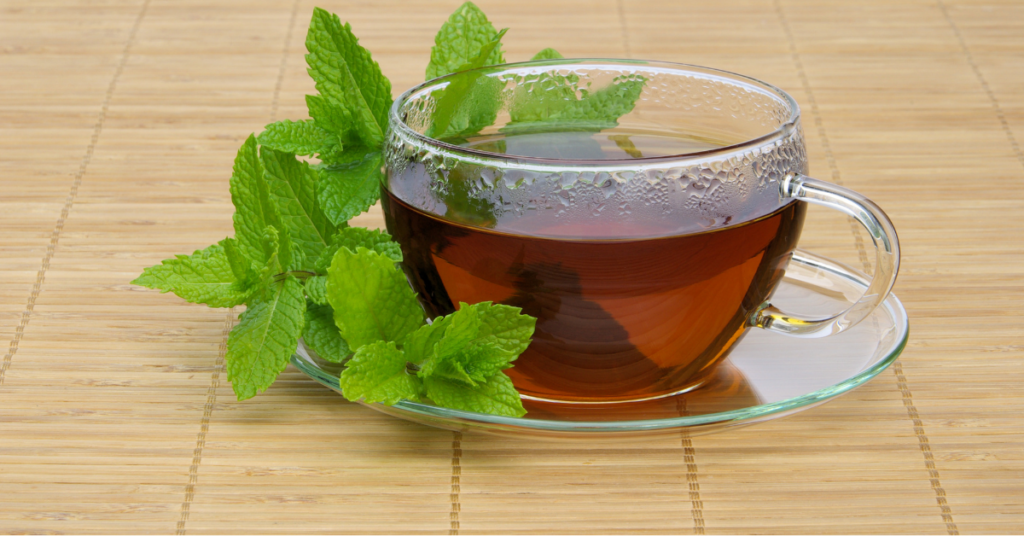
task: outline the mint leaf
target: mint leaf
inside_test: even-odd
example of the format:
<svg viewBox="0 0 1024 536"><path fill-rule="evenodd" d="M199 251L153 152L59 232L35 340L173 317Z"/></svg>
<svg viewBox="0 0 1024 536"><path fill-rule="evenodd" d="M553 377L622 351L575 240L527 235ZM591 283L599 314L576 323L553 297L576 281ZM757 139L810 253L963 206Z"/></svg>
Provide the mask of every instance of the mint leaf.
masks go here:
<svg viewBox="0 0 1024 536"><path fill-rule="evenodd" d="M296 155L305 155L312 156L322 154L329 157L335 153L341 153L343 146L338 135L322 128L314 120L296 121L284 120L267 125L264 131L256 138L261 147Z"/></svg>
<svg viewBox="0 0 1024 536"><path fill-rule="evenodd" d="M641 79L617 80L611 85L591 93L581 91L583 97L576 99L574 82L557 82L553 85L560 91L517 91L509 111L512 120L500 130L505 134L513 134L521 132L539 132L555 130L559 132L572 131L594 132L616 127L618 118L632 111L647 80ZM554 78L569 78L558 76Z"/></svg>
<svg viewBox="0 0 1024 536"><path fill-rule="evenodd" d="M258 154L256 138L251 134L237 152L230 183L230 191L235 210L233 217L235 236L239 243L239 251L262 267L269 258L265 254L263 246L264 229L269 225L283 231L277 209L271 201L268 187L264 178L264 170Z"/></svg>
<svg viewBox="0 0 1024 536"><path fill-rule="evenodd" d="M502 92L504 84L501 79L484 76L476 76L472 85L464 91L465 95L456 105L446 126L442 121L431 125L431 129L438 128L444 124L444 131L430 129L429 136L439 131L438 138L453 144L462 144L466 138L478 135L481 130L493 124L496 119L502 103ZM460 83L456 82L456 86L453 90L462 91ZM478 145L477 149L484 149Z"/></svg>
<svg viewBox="0 0 1024 536"><path fill-rule="evenodd" d="M303 328L305 303L300 282L289 275L284 281L272 284L250 302L247 309L241 316L241 322L229 333L226 358L228 378L238 399L242 400L250 398L267 389L284 369L297 346L298 338Z"/></svg>
<svg viewBox="0 0 1024 536"><path fill-rule="evenodd" d="M451 315L434 318L431 324L424 325L408 335L402 343L403 348L409 361L418 365L422 364L434 355L435 345L444 337L445 333L451 322Z"/></svg>
<svg viewBox="0 0 1024 536"><path fill-rule="evenodd" d="M319 8L315 8L306 38L308 72L314 80L317 90L333 105L344 107L349 113L359 137L368 147L377 148L382 145L388 122L388 114L392 101L390 83L366 49L358 45L358 39L353 35L349 24L342 25L337 16Z"/></svg>
<svg viewBox="0 0 1024 536"><path fill-rule="evenodd" d="M596 128L604 129L618 126L617 119L631 111L643 90L646 80L642 78L622 80L611 85L589 94L559 113L553 120L574 123L582 123L587 122L594 123Z"/></svg>
<svg viewBox="0 0 1024 536"><path fill-rule="evenodd" d="M365 211L379 199L381 182L383 175L381 171L382 163L382 156L380 152L365 150L346 153L342 156L352 159L342 164L319 168L319 181L317 189L317 198L324 212L335 225L341 225L357 215Z"/></svg>
<svg viewBox="0 0 1024 536"><path fill-rule="evenodd" d="M508 109L511 123L524 123L544 121L589 95L589 89L579 87L580 77L574 71L564 75L557 71L544 71L534 74L527 74L513 89Z"/></svg>
<svg viewBox="0 0 1024 536"><path fill-rule="evenodd" d="M305 284L306 293L309 299L318 305L327 305L328 301L326 291L326 286L327 276L315 276L306 279Z"/></svg>
<svg viewBox="0 0 1024 536"><path fill-rule="evenodd" d="M476 339L482 324L478 310L466 307L447 316L446 327L443 337L438 341L433 350L433 357L442 359L452 356L468 346ZM430 374L430 362L423 367L424 374ZM433 359L434 363L439 359Z"/></svg>
<svg viewBox="0 0 1024 536"><path fill-rule="evenodd" d="M313 260L317 259L326 247L337 230L321 209L316 200L316 183L318 179L317 172L306 163L297 160L294 155L263 147L260 150L260 156L265 172L265 177L268 183L271 197L280 212L280 218L288 230L289 237L302 251L305 257Z"/></svg>
<svg viewBox="0 0 1024 536"><path fill-rule="evenodd" d="M497 97L503 83L499 80L487 77L478 71L455 78L442 90L437 102L431 125L425 135L441 139L456 137L466 137L493 122L501 103ZM477 55L459 67L459 71L479 68L487 64L488 59L500 46L500 41L506 32L507 28L500 31L481 47Z"/></svg>
<svg viewBox="0 0 1024 536"><path fill-rule="evenodd" d="M536 322L534 318L520 314L520 309L503 305L492 305L488 301L471 306L461 302L459 310L447 317L444 335L435 344L429 358L421 367L420 377L437 375L474 385L511 366L511 362L515 360L529 344Z"/></svg>
<svg viewBox="0 0 1024 536"><path fill-rule="evenodd" d="M261 279L266 282L288 270L298 270L303 263L302 251L289 240L287 233L280 233L276 227L269 226L264 229L261 245L267 260L261 272Z"/></svg>
<svg viewBox="0 0 1024 536"><path fill-rule="evenodd" d="M331 243L320 256L315 265L315 270L319 273L325 273L329 267L337 250L344 246L354 253L360 246L386 256L397 262L402 262L402 255L400 246L392 240L390 235L385 232L358 227L347 227L340 230L332 239Z"/></svg>
<svg viewBox="0 0 1024 536"><path fill-rule="evenodd" d="M212 307L232 307L245 302L251 292L253 280L239 281L232 270L232 266L221 244L214 244L203 250L198 250L190 256L178 255L174 258L165 260L159 265L146 268L140 276L134 280L132 284L174 293L189 302L206 304Z"/></svg>
<svg viewBox="0 0 1024 536"><path fill-rule="evenodd" d="M305 327L303 331L303 339L306 344L323 359L336 363L342 362L350 353L349 347L341 335L334 321L333 312L330 306L313 304L308 304L305 313Z"/></svg>
<svg viewBox="0 0 1024 536"><path fill-rule="evenodd" d="M565 57L558 52L558 51L554 49L549 47L544 49L536 54L531 60L563 59Z"/></svg>
<svg viewBox="0 0 1024 536"><path fill-rule="evenodd" d="M403 399L418 400L422 387L421 380L407 371L407 362L402 350L398 349L395 343L390 341L380 341L360 347L356 352L341 375L339 383L345 397L350 401L381 402L390 406Z"/></svg>
<svg viewBox="0 0 1024 536"><path fill-rule="evenodd" d="M414 291L410 288L405 275L390 258L361 247L355 253L345 248L339 249L328 271L327 290L328 299L335 312L335 320L343 337L354 350L377 341L400 341L424 323L424 315Z"/></svg>
<svg viewBox="0 0 1024 536"><path fill-rule="evenodd" d="M268 281L273 276L285 270L280 258L281 253L287 254L288 248L282 248L280 232L274 227L268 225L264 230L261 241L263 255L267 260L261 274L263 281Z"/></svg>
<svg viewBox="0 0 1024 536"><path fill-rule="evenodd" d="M464 366L461 362L453 360L435 360L427 362L434 364L429 373L418 373L418 376L424 379L429 378L442 378L465 384L466 387L475 387L478 385L477 381L482 381L482 379L473 377L465 370Z"/></svg>
<svg viewBox="0 0 1024 536"><path fill-rule="evenodd" d="M475 382L486 382L493 376L504 370L512 367L511 362L516 359L519 355L510 355L500 351L494 344L475 344L459 350L450 357L443 360L444 365L438 369L444 371L457 368L459 376L450 376L457 379L463 375Z"/></svg>
<svg viewBox="0 0 1024 536"><path fill-rule="evenodd" d="M469 344L478 334L481 324L479 316L475 310L468 310L464 312L458 311L450 315L444 334L434 346L429 359L422 365L419 375L424 378L436 375L464 382L470 385L476 385L476 380L483 381L484 377L473 377L468 374L465 366L471 356L467 355L466 349Z"/></svg>
<svg viewBox="0 0 1024 536"><path fill-rule="evenodd" d="M470 387L474 387L481 383L485 383L492 376L511 366L510 362L518 356L509 356L501 352L492 345L480 344L461 348L444 356L436 355L428 361L418 374L422 379L439 377L463 383Z"/></svg>
<svg viewBox="0 0 1024 536"><path fill-rule="evenodd" d="M428 397L440 406L474 412L514 417L521 417L526 413L519 395L509 378L502 372L489 377L487 382L479 384L475 387L469 387L461 382L437 376L424 378L423 383Z"/></svg>
<svg viewBox="0 0 1024 536"><path fill-rule="evenodd" d="M527 349L530 343L536 324L536 318L522 314L520 308L501 304L494 304L488 301L469 305L460 302L458 313L467 310L474 310L480 319L480 327L476 337L469 344L473 345L482 344L492 344L500 351L508 355L517 356Z"/></svg>
<svg viewBox="0 0 1024 536"><path fill-rule="evenodd" d="M359 139L355 129L351 114L343 106L331 104L324 97L317 95L306 95L305 98L309 115L317 127L337 136L340 145L347 147L359 144ZM330 162L336 159L342 153L339 146L339 150L326 154L321 153L321 161Z"/></svg>
<svg viewBox="0 0 1024 536"><path fill-rule="evenodd" d="M435 37L435 45L431 51L431 58L426 70L426 79L431 79L464 69L464 65L478 56L481 49L492 41L497 31L480 9L471 2L464 2L449 18L442 26ZM493 65L505 63L500 47L493 47L482 60L481 65Z"/></svg>
<svg viewBox="0 0 1024 536"><path fill-rule="evenodd" d="M223 249L233 275L240 286L244 288L251 288L256 286L259 282L259 274L253 262L241 252L240 246L238 242L235 238L228 237L218 243Z"/></svg>

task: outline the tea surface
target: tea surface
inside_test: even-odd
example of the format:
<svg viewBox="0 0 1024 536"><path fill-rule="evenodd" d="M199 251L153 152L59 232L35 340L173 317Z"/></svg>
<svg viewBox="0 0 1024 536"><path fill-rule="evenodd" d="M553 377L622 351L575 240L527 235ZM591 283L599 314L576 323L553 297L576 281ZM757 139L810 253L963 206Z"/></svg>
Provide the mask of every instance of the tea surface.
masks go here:
<svg viewBox="0 0 1024 536"><path fill-rule="evenodd" d="M499 133L472 137L467 140L447 140L451 143L465 147L498 154L567 160L589 161L598 160L624 160L690 154L720 148L729 144L710 136L686 135L667 135L662 132L620 128L604 130L599 133L563 131L528 131L511 134Z"/></svg>

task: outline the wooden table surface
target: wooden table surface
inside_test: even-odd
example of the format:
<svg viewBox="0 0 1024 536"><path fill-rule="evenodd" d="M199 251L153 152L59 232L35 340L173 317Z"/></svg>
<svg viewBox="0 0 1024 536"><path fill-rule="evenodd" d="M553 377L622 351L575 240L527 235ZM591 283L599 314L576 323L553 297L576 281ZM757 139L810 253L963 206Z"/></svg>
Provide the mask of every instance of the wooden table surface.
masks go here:
<svg viewBox="0 0 1024 536"><path fill-rule="evenodd" d="M478 1L498 27L511 27L504 40L508 60L526 59L548 45L570 56L630 57L707 65L756 76L790 91L802 105L813 174L860 191L885 208L899 229L904 256L896 292L910 313L912 338L900 360L872 382L836 401L796 416L717 435L661 438L621 443L537 443L422 427L353 405L290 368L267 393L237 403L224 374L225 339L241 310L210 309L128 284L146 265L208 245L232 233L228 180L234 153L243 139L273 119L306 117L303 95L314 91L303 64L304 34L314 3L302 0L0 0L0 336L8 343L0 365L0 533L533 533L1001 533L1024 532L1024 4L1017 0L574 0ZM459 0L324 0L318 4L347 20L399 91L421 81L434 33ZM801 247L861 266L866 259L863 239L844 218L813 210ZM361 221L381 225L379 208Z"/></svg>

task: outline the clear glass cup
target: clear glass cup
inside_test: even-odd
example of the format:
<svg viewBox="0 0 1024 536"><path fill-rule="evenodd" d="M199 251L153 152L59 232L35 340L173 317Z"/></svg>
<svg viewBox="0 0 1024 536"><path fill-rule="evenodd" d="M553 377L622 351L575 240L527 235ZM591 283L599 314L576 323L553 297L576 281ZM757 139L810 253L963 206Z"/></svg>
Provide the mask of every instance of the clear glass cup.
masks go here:
<svg viewBox="0 0 1024 536"><path fill-rule="evenodd" d="M798 105L785 91L748 77L703 67L643 61L595 59L529 62L465 71L426 82L404 93L392 107L382 199L388 230L403 248L403 267L431 317L450 313L462 303L490 301L515 305L539 319L532 344L507 372L524 397L557 402L602 403L646 400L678 394L702 385L751 327L799 337L821 337L844 331L870 314L887 296L898 272L899 252L895 230L881 208L853 191L805 176L807 165ZM773 307L770 300L794 252L804 220L805 202L831 207L855 218L868 230L877 251L875 274L863 296L843 313L805 317Z"/></svg>

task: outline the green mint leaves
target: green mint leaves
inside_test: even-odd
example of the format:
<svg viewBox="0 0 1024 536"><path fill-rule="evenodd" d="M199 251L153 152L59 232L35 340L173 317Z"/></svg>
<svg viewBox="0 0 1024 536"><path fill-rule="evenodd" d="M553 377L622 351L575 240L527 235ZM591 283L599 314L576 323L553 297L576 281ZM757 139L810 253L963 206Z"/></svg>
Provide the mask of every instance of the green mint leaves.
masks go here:
<svg viewBox="0 0 1024 536"><path fill-rule="evenodd" d="M402 399L415 400L429 399L451 408L478 411L483 408L494 414L519 417L526 413L517 394L504 372L529 344L537 320L521 314L520 309L488 302L473 305L461 304L458 311L427 324L417 298L383 242L376 243L379 252L362 246L350 249L350 236L342 239L328 271L326 292L330 307L311 306L307 315L309 343L322 358L333 361L339 358L337 338L343 339L355 353L340 376L340 386L347 399L392 404ZM338 337L324 319L328 309L332 309ZM362 244L371 244L376 237L367 233L362 235Z"/></svg>
<svg viewBox="0 0 1024 536"><path fill-rule="evenodd" d="M618 126L618 118L632 111L647 81L642 77L621 77L608 86L593 92L577 86L579 79L574 75L563 76L549 73L545 73L534 78L531 85L545 87L544 92L525 85L516 88L509 111L512 120L500 130L505 134L514 134L518 132L538 132L554 130L558 132L576 131L597 132Z"/></svg>
<svg viewBox="0 0 1024 536"><path fill-rule="evenodd" d="M176 258L165 260L159 265L147 268L132 284L172 292L189 302L206 304L212 307L231 307L244 303L252 289L254 275L246 274L241 280L232 269L232 264L222 244L215 244L190 256L178 255Z"/></svg>
<svg viewBox="0 0 1024 536"><path fill-rule="evenodd" d="M337 16L319 8L315 8L306 39L308 72L315 82L316 88L329 105L345 110L359 139L366 147L379 148L383 142L392 101L390 81L383 75L378 64L372 60L370 53L359 45L348 24L342 24Z"/></svg>
<svg viewBox="0 0 1024 536"><path fill-rule="evenodd" d="M270 123L258 136L250 135L237 151L230 180L235 235L190 255L180 255L144 270L133 284L174 293L191 302L217 307L247 307L227 339L227 375L240 401L265 391L284 369L301 339L321 359L346 365L339 382L347 399L393 404L401 400L426 401L452 408L510 416L525 414L518 394L505 372L530 343L536 321L516 308L492 303L461 304L455 313L428 321L400 266L403 252L387 233L350 226L348 222L378 202L384 162L382 151L392 103L392 86L368 51L359 44L349 25L318 7L313 12L306 40L308 71L319 94L305 96L310 119ZM505 62L501 41L507 30L497 30L476 5L466 1L438 31L426 71L427 78ZM486 76L472 76L449 86L442 97L430 134L451 138L473 136L496 121L504 83ZM519 123L567 119L606 125L630 108L638 93L628 88L591 94L577 104L519 106ZM559 52L545 48L534 59L561 58Z"/></svg>
<svg viewBox="0 0 1024 536"><path fill-rule="evenodd" d="M348 368L341 374L340 383L344 396L350 400L362 400L366 402L379 402L390 405L403 399L418 401L422 386L421 379L407 371L408 362L403 351L397 347L396 342L380 341L359 348L348 364Z"/></svg>
<svg viewBox="0 0 1024 536"><path fill-rule="evenodd" d="M429 377L424 380L425 387L431 398L438 405L472 412L519 417L525 414L519 394L509 378L503 374L496 374L488 382L481 384L476 389L466 389L464 383L439 377Z"/></svg>
<svg viewBox="0 0 1024 536"><path fill-rule="evenodd" d="M317 156L322 159L332 159L344 149L338 134L320 127L315 120L297 121L283 120L266 126L265 131L258 136L257 140L260 146L295 155Z"/></svg>
<svg viewBox="0 0 1024 536"><path fill-rule="evenodd" d="M311 305L307 311L307 343L323 358L330 361L342 361L340 344L355 352L340 377L340 387L348 400L393 404L402 399L417 401L427 399L451 408L478 411L482 408L491 413L518 417L526 413L517 394L504 372L529 344L537 320L521 314L518 308L484 302L473 305L461 304L458 311L427 324L417 298L396 263L400 256L381 235L349 228L336 242L338 246L327 274L326 291L329 307ZM333 310L333 327L325 318Z"/></svg>
<svg viewBox="0 0 1024 536"><path fill-rule="evenodd" d="M304 343L326 361L337 363L343 362L350 354L350 349L334 321L334 313L331 307L320 304L313 303L307 305L303 337Z"/></svg>
<svg viewBox="0 0 1024 536"><path fill-rule="evenodd" d="M342 335L353 349L378 341L398 341L419 327L425 320L423 311L417 300L415 292L410 288L405 276L390 258L365 248L358 248L355 253L347 248L341 248L335 256L329 269L326 287L328 300L334 310L335 320Z"/></svg>
<svg viewBox="0 0 1024 536"><path fill-rule="evenodd" d="M357 227L345 227L333 236L330 244L315 264L315 270L319 273L326 273L330 267L339 248L346 247L353 252L362 247L388 257L395 262L402 262L402 254L399 245L391 240L390 235L380 231Z"/></svg>
<svg viewBox="0 0 1024 536"><path fill-rule="evenodd" d="M501 49L501 40L508 29L497 31L480 9L470 2L466 2L452 14L437 34L426 73L428 79L456 72L504 63L504 59ZM475 135L482 129L494 123L501 103L500 95L503 85L501 81L477 74L455 80L441 93L433 117L433 122L426 135L451 141Z"/></svg>
<svg viewBox="0 0 1024 536"><path fill-rule="evenodd" d="M307 258L318 258L336 232L336 227L327 217L316 200L317 173L307 163L297 160L294 154L277 151L263 146L260 150L260 159L264 168L264 176L272 199L279 212L279 217L284 227L290 231L291 239Z"/></svg>
<svg viewBox="0 0 1024 536"><path fill-rule="evenodd" d="M439 139L463 138L474 135L483 128L493 123L496 118L501 101L500 94L503 84L500 80L485 76L480 72L454 79L441 93L432 116L433 122L426 134ZM508 30L504 28L484 44L474 57L466 63L459 66L457 70L470 70L485 66L493 51L499 48L501 39Z"/></svg>
<svg viewBox="0 0 1024 536"><path fill-rule="evenodd" d="M344 154L337 164L319 167L319 183L317 191L317 198L325 213L331 221L338 225L365 211L379 199L382 176L381 169L384 160L380 151L362 148L352 150Z"/></svg>
<svg viewBox="0 0 1024 536"><path fill-rule="evenodd" d="M239 324L229 334L226 358L228 378L238 398L247 399L267 389L285 368L297 345L297 341L304 324L305 299L302 292L302 285L295 277L288 276L282 281L271 284L247 304L247 310L241 315Z"/></svg>
<svg viewBox="0 0 1024 536"><path fill-rule="evenodd" d="M400 399L417 400L430 400L444 407L506 416L519 417L525 414L520 397L503 370L507 369L529 343L536 320L520 313L518 308L486 302L474 305L460 304L460 309L451 315L440 317L408 334L401 341L379 340L359 348L341 376L340 385L346 398L368 402L393 403Z"/></svg>
<svg viewBox="0 0 1024 536"><path fill-rule="evenodd" d="M250 135L237 153L230 183L230 191L235 210L233 218L235 234L241 253L263 267L268 258L264 251L263 242L264 230L268 227L281 228L278 209L270 200L269 188L263 177L263 166L259 156L256 138Z"/></svg>
<svg viewBox="0 0 1024 536"><path fill-rule="evenodd" d="M471 2L466 2L456 10L442 26L435 38L435 45L432 49L430 61L426 69L427 80L465 69L465 65L474 60L479 66L500 64L505 63L500 45L492 45L495 37L498 32L479 8ZM490 47L481 59L479 55L486 46Z"/></svg>

